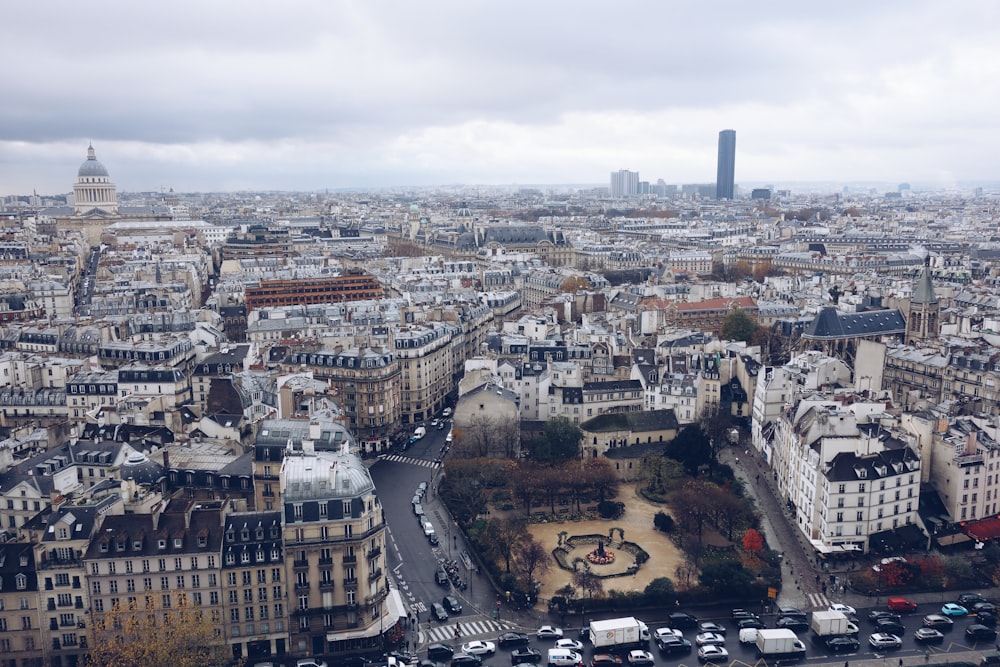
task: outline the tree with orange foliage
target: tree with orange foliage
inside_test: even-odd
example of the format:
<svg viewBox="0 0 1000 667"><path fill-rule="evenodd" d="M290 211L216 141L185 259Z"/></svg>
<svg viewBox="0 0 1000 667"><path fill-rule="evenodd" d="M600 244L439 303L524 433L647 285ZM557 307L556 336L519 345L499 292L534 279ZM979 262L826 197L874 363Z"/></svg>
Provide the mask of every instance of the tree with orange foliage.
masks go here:
<svg viewBox="0 0 1000 667"><path fill-rule="evenodd" d="M756 555L763 549L764 545L763 539L759 532L753 528L751 528L746 531L742 540L742 546L744 550L751 554Z"/></svg>

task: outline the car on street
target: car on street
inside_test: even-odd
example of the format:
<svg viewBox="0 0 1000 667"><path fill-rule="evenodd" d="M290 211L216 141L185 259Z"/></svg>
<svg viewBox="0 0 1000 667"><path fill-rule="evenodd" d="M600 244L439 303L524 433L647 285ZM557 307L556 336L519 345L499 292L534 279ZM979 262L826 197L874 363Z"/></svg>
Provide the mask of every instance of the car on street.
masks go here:
<svg viewBox="0 0 1000 667"><path fill-rule="evenodd" d="M434 531L426 535L429 542L432 546L437 546L439 543L439 539Z"/></svg>
<svg viewBox="0 0 1000 667"><path fill-rule="evenodd" d="M902 647L902 642L899 636L893 634L883 633L873 633L869 638L869 643L871 647L877 650L882 649L880 650L898 649Z"/></svg>
<svg viewBox="0 0 1000 667"><path fill-rule="evenodd" d="M792 630L794 632L801 632L809 629L809 622L804 618L789 616L778 619L774 625L778 628L783 628Z"/></svg>
<svg viewBox="0 0 1000 667"><path fill-rule="evenodd" d="M497 644L504 649L509 649L517 647L523 647L528 645L530 638L528 634L517 632L506 632L499 635L497 639Z"/></svg>
<svg viewBox="0 0 1000 667"><path fill-rule="evenodd" d="M982 612L995 613L997 608L993 603L989 602L978 602L970 607L970 612L977 615Z"/></svg>
<svg viewBox="0 0 1000 667"><path fill-rule="evenodd" d="M542 654L537 650L529 647L517 648L511 652L511 665L518 665L523 663L534 664L542 664Z"/></svg>
<svg viewBox="0 0 1000 667"><path fill-rule="evenodd" d="M698 657L701 662L719 662L728 661L729 655L725 647L717 645L707 645L699 647L698 651Z"/></svg>
<svg viewBox="0 0 1000 667"><path fill-rule="evenodd" d="M538 630L536 634L537 638L541 640L550 639L557 639L562 638L563 632L561 628L547 625L543 625Z"/></svg>
<svg viewBox="0 0 1000 667"><path fill-rule="evenodd" d="M929 627L920 627L914 633L914 640L919 643L941 643L944 639L943 633L937 629Z"/></svg>
<svg viewBox="0 0 1000 667"><path fill-rule="evenodd" d="M462 653L456 653L451 660L451 667L479 667L482 663L481 657L474 655Z"/></svg>
<svg viewBox="0 0 1000 667"><path fill-rule="evenodd" d="M876 632L886 634L892 634L902 636L905 632L905 628L901 623L888 619L882 619L876 624L875 629ZM849 631L847 634L856 636L859 632L851 632L849 623Z"/></svg>
<svg viewBox="0 0 1000 667"><path fill-rule="evenodd" d="M860 643L856 638L850 637L840 636L838 637L834 637L826 641L826 649L834 653L851 652L856 652L860 647Z"/></svg>
<svg viewBox="0 0 1000 667"><path fill-rule="evenodd" d="M412 505L413 509L413 513L418 517L422 517L424 515L424 511L421 503L416 503Z"/></svg>
<svg viewBox="0 0 1000 667"><path fill-rule="evenodd" d="M956 601L958 604L967 608L972 607L977 603L988 602L986 598L979 594L974 593L960 594Z"/></svg>
<svg viewBox="0 0 1000 667"><path fill-rule="evenodd" d="M954 622L951 618L940 614L931 614L923 617L922 622L924 627L932 628L944 631L952 629Z"/></svg>
<svg viewBox="0 0 1000 667"><path fill-rule="evenodd" d="M449 595L442 598L442 603L443 605L449 613L460 613L463 608L458 599L454 596Z"/></svg>
<svg viewBox="0 0 1000 667"><path fill-rule="evenodd" d="M993 626L997 626L997 619L996 614L991 612L982 611L977 614L977 623L984 625Z"/></svg>
<svg viewBox="0 0 1000 667"><path fill-rule="evenodd" d="M627 656L627 661L629 665L638 666L646 666L654 664L654 657L651 652L642 650L631 650Z"/></svg>
<svg viewBox="0 0 1000 667"><path fill-rule="evenodd" d="M737 625L739 629L760 629L765 628L765 624L759 618L747 618L739 621ZM786 617L790 620L801 620L791 617Z"/></svg>
<svg viewBox="0 0 1000 667"><path fill-rule="evenodd" d="M965 634L966 638L975 641L994 640L997 635L997 629L976 623L968 626L965 630Z"/></svg>
<svg viewBox="0 0 1000 667"><path fill-rule="evenodd" d="M672 636L661 638L655 642L660 652L666 655L670 655L676 653L689 653L692 649L692 645L690 641L682 637Z"/></svg>
<svg viewBox="0 0 1000 667"><path fill-rule="evenodd" d="M428 488L428 483L426 482L420 482L418 485L418 490L424 492L426 492Z"/></svg>
<svg viewBox="0 0 1000 667"><path fill-rule="evenodd" d="M754 619L759 617L752 612L748 610L740 608L735 609L731 610L731 619L733 622L738 624L741 620L748 619Z"/></svg>
<svg viewBox="0 0 1000 667"><path fill-rule="evenodd" d="M428 645L427 654L429 660L436 662L445 662L450 660L454 654L454 648L450 645L439 643Z"/></svg>
<svg viewBox="0 0 1000 667"><path fill-rule="evenodd" d="M829 611L837 611L842 613L849 617L855 616L856 612L855 608L845 604L839 603L834 603L829 605Z"/></svg>
<svg viewBox="0 0 1000 667"><path fill-rule="evenodd" d="M676 611L668 614L667 620L670 627L677 628L693 628L697 626L698 621L697 617L686 612Z"/></svg>
<svg viewBox="0 0 1000 667"><path fill-rule="evenodd" d="M660 627L655 630L653 634L654 640L658 640L669 637L683 637L683 632L677 629L666 627Z"/></svg>
<svg viewBox="0 0 1000 667"><path fill-rule="evenodd" d="M431 604L431 614L436 620L440 621L444 621L448 619L448 616L447 612L442 604L436 602Z"/></svg>
<svg viewBox="0 0 1000 667"><path fill-rule="evenodd" d="M947 616L954 617L960 617L968 615L968 609L961 605L954 603L945 603L941 609L941 613Z"/></svg>
<svg viewBox="0 0 1000 667"><path fill-rule="evenodd" d="M779 607L778 614L779 618L790 617L794 617L807 618L807 613L800 609L793 607Z"/></svg>
<svg viewBox="0 0 1000 667"><path fill-rule="evenodd" d="M697 627L697 633L714 633L726 636L727 630L725 627L717 623L710 621L703 622L700 622Z"/></svg>
<svg viewBox="0 0 1000 667"><path fill-rule="evenodd" d="M396 661L398 665L417 665L419 662L419 658L414 654L406 652L394 651L387 653L385 657L391 657Z"/></svg>
<svg viewBox="0 0 1000 667"><path fill-rule="evenodd" d="M590 667L620 667L622 664L622 659L615 655L607 653L597 653L591 658Z"/></svg>
<svg viewBox="0 0 1000 667"><path fill-rule="evenodd" d="M417 494L415 495L414 495L411 501L412 506L413 505L417 505L422 503L422 494Z"/></svg>
<svg viewBox="0 0 1000 667"><path fill-rule="evenodd" d="M479 640L475 640L462 644L461 651L468 654L480 656L493 655L496 651L496 645L492 642Z"/></svg>
<svg viewBox="0 0 1000 667"><path fill-rule="evenodd" d="M448 586L450 581L448 575L444 570L439 568L435 573L435 582L439 585Z"/></svg>
<svg viewBox="0 0 1000 667"><path fill-rule="evenodd" d="M327 662L321 660L317 658L304 658L296 661L296 667L327 667Z"/></svg>
<svg viewBox="0 0 1000 667"><path fill-rule="evenodd" d="M868 620L874 624L876 624L881 619L890 619L897 622L901 622L901 617L900 615L890 611L880 610L876 609L871 611L868 615Z"/></svg>
<svg viewBox="0 0 1000 667"><path fill-rule="evenodd" d="M557 639L554 645L555 648L566 649L579 652L583 650L583 642L579 640L575 640L570 638Z"/></svg>
<svg viewBox="0 0 1000 667"><path fill-rule="evenodd" d="M887 602L888 609L894 611L902 613L905 612L912 612L917 608L917 604L909 599L902 597L890 597Z"/></svg>
<svg viewBox="0 0 1000 667"><path fill-rule="evenodd" d="M711 632L697 634L695 638L695 643L699 646L712 645L710 644L723 645L726 641L726 637L720 634Z"/></svg>

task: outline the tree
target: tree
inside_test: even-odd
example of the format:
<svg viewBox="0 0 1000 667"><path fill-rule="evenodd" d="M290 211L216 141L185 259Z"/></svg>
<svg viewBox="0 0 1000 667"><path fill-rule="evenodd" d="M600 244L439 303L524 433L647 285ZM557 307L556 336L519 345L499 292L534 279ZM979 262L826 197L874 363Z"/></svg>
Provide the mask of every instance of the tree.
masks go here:
<svg viewBox="0 0 1000 667"><path fill-rule="evenodd" d="M170 608L161 607L149 594L143 600L134 600L125 605L117 604L106 614L96 616L93 624L89 652L83 664L87 667L202 667L221 667L230 663L232 657L217 632L220 622L210 622L204 616L208 613L188 602L182 592Z"/></svg>
<svg viewBox="0 0 1000 667"><path fill-rule="evenodd" d="M588 279L582 276L572 276L567 278L560 284L559 291L561 292L576 293L581 290L585 291L591 289L591 285Z"/></svg>
<svg viewBox="0 0 1000 667"><path fill-rule="evenodd" d="M553 559L542 543L528 534L516 547L515 557L518 567L525 577L529 591L534 583L534 575L537 571L541 576L551 569Z"/></svg>
<svg viewBox="0 0 1000 667"><path fill-rule="evenodd" d="M579 458L580 454L580 444L584 434L580 428L563 415L547 421L541 434L536 436L532 453L535 460L546 463L557 463Z"/></svg>
<svg viewBox="0 0 1000 667"><path fill-rule="evenodd" d="M749 344L753 339L758 326L756 322L741 308L735 308L728 313L723 322L720 333L723 340L736 341L743 341Z"/></svg>
<svg viewBox="0 0 1000 667"><path fill-rule="evenodd" d="M756 555L763 549L764 545L763 539L759 532L753 528L751 528L746 531L742 540L742 546L744 550L751 554Z"/></svg>
<svg viewBox="0 0 1000 667"><path fill-rule="evenodd" d="M511 560L514 553L527 534L522 520L514 519L503 519L491 518L486 524L478 538L479 545L495 560L503 559L506 573L511 573Z"/></svg>
<svg viewBox="0 0 1000 667"><path fill-rule="evenodd" d="M756 590L752 573L743 567L738 561L722 561L708 564L703 568L699 578L699 583L714 595L731 599L757 599L759 591Z"/></svg>
<svg viewBox="0 0 1000 667"><path fill-rule="evenodd" d="M659 606L668 606L673 604L676 599L676 592L672 581L666 577L659 577L654 579L648 584L644 590L647 604L651 604Z"/></svg>
<svg viewBox="0 0 1000 667"><path fill-rule="evenodd" d="M669 533L673 532L675 525L674 519L669 515L661 511L654 514L654 527L662 532Z"/></svg>
<svg viewBox="0 0 1000 667"><path fill-rule="evenodd" d="M828 289L828 293L831 299L835 306L839 303L839 299L843 294L840 287L837 285L833 285Z"/></svg>
<svg viewBox="0 0 1000 667"><path fill-rule="evenodd" d="M685 471L692 477L697 476L699 470L702 465L710 465L712 458L712 453L708 440L699 424L691 424L682 429L672 441L667 444L665 451L665 455L681 463Z"/></svg>
<svg viewBox="0 0 1000 667"><path fill-rule="evenodd" d="M582 485L596 493L600 502L604 501L609 498L613 498L617 495L620 479L611 466L610 462L606 459L589 459L583 465Z"/></svg>
<svg viewBox="0 0 1000 667"><path fill-rule="evenodd" d="M603 593L603 584L602 579L595 574L588 567L584 569L575 571L572 577L573 585L577 588L586 593L588 599L592 599L595 595L599 595Z"/></svg>
<svg viewBox="0 0 1000 667"><path fill-rule="evenodd" d="M671 501L671 507L676 508L681 524L686 532L696 535L700 545L704 526L712 515L717 497L718 486L704 481L691 481L684 488L674 494Z"/></svg>

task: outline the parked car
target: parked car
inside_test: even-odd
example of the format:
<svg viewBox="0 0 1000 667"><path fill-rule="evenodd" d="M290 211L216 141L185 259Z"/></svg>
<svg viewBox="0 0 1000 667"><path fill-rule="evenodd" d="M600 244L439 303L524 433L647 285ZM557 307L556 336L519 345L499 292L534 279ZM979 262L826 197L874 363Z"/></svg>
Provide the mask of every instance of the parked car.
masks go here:
<svg viewBox="0 0 1000 667"><path fill-rule="evenodd" d="M511 652L511 665L518 665L523 663L536 664L542 664L542 656L539 650L528 647L518 648Z"/></svg>
<svg viewBox="0 0 1000 667"><path fill-rule="evenodd" d="M874 624L878 622L881 619L890 619L901 623L901 616L891 611L879 610L876 609L871 611L868 615L868 619Z"/></svg>
<svg viewBox="0 0 1000 667"><path fill-rule="evenodd" d="M692 649L692 643L683 637L671 636L656 640L656 645L660 652L666 655L670 655L676 653L689 653Z"/></svg>
<svg viewBox="0 0 1000 667"><path fill-rule="evenodd" d="M992 640L996 638L997 632L995 628L976 623L968 626L965 631L966 638L975 641Z"/></svg>
<svg viewBox="0 0 1000 667"><path fill-rule="evenodd" d="M807 618L808 614L806 612L797 608L791 607L779 607L779 618L790 617L794 617Z"/></svg>
<svg viewBox="0 0 1000 667"><path fill-rule="evenodd" d="M697 629L697 633L714 633L726 636L727 632L726 628L720 624L710 621L703 622L699 622Z"/></svg>
<svg viewBox="0 0 1000 667"><path fill-rule="evenodd" d="M453 613L460 613L463 608L458 599L454 596L449 595L442 598L442 603L448 612Z"/></svg>
<svg viewBox="0 0 1000 667"><path fill-rule="evenodd" d="M554 645L555 648L567 649L579 652L583 650L583 641L567 638L557 639Z"/></svg>
<svg viewBox="0 0 1000 667"><path fill-rule="evenodd" d="M450 645L439 643L428 645L427 653L428 659L437 662L443 662L451 660L451 659L454 654L454 648Z"/></svg>
<svg viewBox="0 0 1000 667"><path fill-rule="evenodd" d="M421 503L416 503L412 505L413 509L413 512L418 518L424 516L424 511Z"/></svg>
<svg viewBox="0 0 1000 667"><path fill-rule="evenodd" d="M929 627L923 627L917 629L914 633L914 638L917 643L941 643L944 639L944 635L937 629Z"/></svg>
<svg viewBox="0 0 1000 667"><path fill-rule="evenodd" d="M794 632L800 632L809 629L809 622L803 617L786 616L778 619L774 625L778 628L784 628L792 630Z"/></svg>
<svg viewBox="0 0 1000 667"><path fill-rule="evenodd" d="M696 635L695 642L698 646L703 646L712 644L721 645L725 644L726 637L720 634L708 632Z"/></svg>
<svg viewBox="0 0 1000 667"><path fill-rule="evenodd" d="M622 664L622 660L620 657L607 653L594 654L590 663L590 667L620 667Z"/></svg>
<svg viewBox="0 0 1000 667"><path fill-rule="evenodd" d="M741 620L748 619L759 618L756 614L745 609L740 608L736 608L731 611L731 619L733 622L738 624Z"/></svg>
<svg viewBox="0 0 1000 667"><path fill-rule="evenodd" d="M882 649L882 650L897 649L901 648L902 644L900 637L893 634L883 633L873 633L869 638L869 643L871 647L877 650Z"/></svg>
<svg viewBox="0 0 1000 667"><path fill-rule="evenodd" d="M517 632L505 632L498 636L497 643L501 648L508 649L518 647L523 647L528 645L530 638L528 634Z"/></svg>
<svg viewBox="0 0 1000 667"><path fill-rule="evenodd" d="M968 609L961 605L953 603L945 603L941 609L941 613L947 616L955 617L959 617L968 615Z"/></svg>
<svg viewBox="0 0 1000 667"><path fill-rule="evenodd" d="M482 660L479 656L462 653L456 653L451 660L451 667L478 667L482 664Z"/></svg>
<svg viewBox="0 0 1000 667"><path fill-rule="evenodd" d="M431 613L433 617L437 620L442 622L448 619L448 615L443 605L436 602L431 604Z"/></svg>
<svg viewBox="0 0 1000 667"><path fill-rule="evenodd" d="M723 646L715 645L707 645L699 647L698 651L698 657L701 662L719 662L728 661L728 652Z"/></svg>
<svg viewBox="0 0 1000 667"><path fill-rule="evenodd" d="M654 664L654 657L652 653L642 650L632 650L628 653L627 658L628 664L634 666L648 666Z"/></svg>
<svg viewBox="0 0 1000 667"><path fill-rule="evenodd" d="M887 602L887 606L889 610L902 613L914 611L917 607L916 603L904 597L890 597Z"/></svg>
<svg viewBox="0 0 1000 667"><path fill-rule="evenodd" d="M321 660L317 658L307 658L303 659L296 660L296 667L327 667L327 662Z"/></svg>
<svg viewBox="0 0 1000 667"><path fill-rule="evenodd" d="M548 639L557 639L562 638L563 634L562 629L553 626L545 625L540 627L536 634L537 638L541 640Z"/></svg>
<svg viewBox="0 0 1000 667"><path fill-rule="evenodd" d="M943 631L951 629L954 625L954 621L949 617L939 614L930 614L923 618L922 622L925 627L938 629Z"/></svg>
<svg viewBox="0 0 1000 667"><path fill-rule="evenodd" d="M977 623L993 627L997 625L997 619L996 614L992 612L980 611L977 615Z"/></svg>
<svg viewBox="0 0 1000 667"><path fill-rule="evenodd" d="M668 624L674 628L693 628L697 626L698 620L696 616L685 612L676 611L668 614Z"/></svg>
<svg viewBox="0 0 1000 667"><path fill-rule="evenodd" d="M978 602L971 606L970 612L977 615L982 612L995 613L997 608L993 603L989 602Z"/></svg>
<svg viewBox="0 0 1000 667"><path fill-rule="evenodd" d="M962 606L968 608L975 605L977 603L990 601L981 595L976 593L968 593L964 594L960 594L955 602Z"/></svg>
<svg viewBox="0 0 1000 667"><path fill-rule="evenodd" d="M856 638L840 636L841 637L834 637L826 641L826 647L829 651L837 653L844 652L852 652L857 651L860 647L860 643Z"/></svg>
<svg viewBox="0 0 1000 667"><path fill-rule="evenodd" d="M439 568L435 573L435 580L438 585L448 586L450 581L448 575L444 570Z"/></svg>

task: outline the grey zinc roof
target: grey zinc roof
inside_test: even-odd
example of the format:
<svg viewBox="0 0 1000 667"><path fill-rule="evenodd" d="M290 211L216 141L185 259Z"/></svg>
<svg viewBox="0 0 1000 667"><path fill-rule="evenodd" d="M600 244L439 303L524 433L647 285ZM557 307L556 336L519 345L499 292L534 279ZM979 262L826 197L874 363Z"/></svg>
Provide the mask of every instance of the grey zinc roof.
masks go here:
<svg viewBox="0 0 1000 667"><path fill-rule="evenodd" d="M841 313L834 307L826 307L816 316L803 333L803 338L814 340L834 340L884 335L898 335L906 332L906 320L898 309L871 311L847 314Z"/></svg>
<svg viewBox="0 0 1000 667"><path fill-rule="evenodd" d="M321 452L308 453L297 452L286 456L282 465L283 498L291 502L316 499L343 498L355 498L374 492L374 484L367 469L355 455L347 453Z"/></svg>

